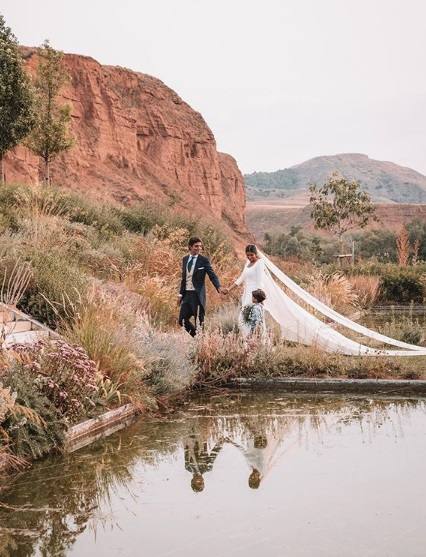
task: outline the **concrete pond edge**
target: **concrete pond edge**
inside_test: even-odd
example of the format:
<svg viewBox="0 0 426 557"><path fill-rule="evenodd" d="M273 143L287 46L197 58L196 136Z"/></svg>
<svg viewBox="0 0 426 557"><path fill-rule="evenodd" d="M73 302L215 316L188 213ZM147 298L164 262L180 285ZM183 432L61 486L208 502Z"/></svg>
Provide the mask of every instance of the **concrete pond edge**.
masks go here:
<svg viewBox="0 0 426 557"><path fill-rule="evenodd" d="M408 395L422 396L426 396L426 380L382 379L311 378L295 378L283 377L281 378L236 378L228 382L226 386L231 387L258 388L278 388L282 391L293 392L352 394L377 394L410 396Z"/></svg>
<svg viewBox="0 0 426 557"><path fill-rule="evenodd" d="M133 404L129 403L112 410L106 412L98 416L79 423L69 428L65 435L65 452L73 452L85 446L90 444L100 438L108 436L117 431L127 426L139 411Z"/></svg>

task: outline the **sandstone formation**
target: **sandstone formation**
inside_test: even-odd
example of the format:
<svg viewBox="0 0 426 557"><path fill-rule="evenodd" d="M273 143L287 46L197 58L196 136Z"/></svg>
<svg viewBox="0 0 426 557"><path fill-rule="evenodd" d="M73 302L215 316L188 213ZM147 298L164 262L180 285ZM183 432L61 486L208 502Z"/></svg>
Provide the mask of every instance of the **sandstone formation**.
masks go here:
<svg viewBox="0 0 426 557"><path fill-rule="evenodd" d="M118 201L127 203L142 199L150 199L184 208L195 209L199 214L222 220L239 235L246 233L244 216L245 194L243 178L234 159L228 155L217 152L215 138L201 115L195 111L173 91L156 78L119 67L103 66L90 57L67 54L63 60L71 79L62 93L60 101L72 105L72 131L76 141L75 146L53 163L51 172L53 183L93 193L101 197L112 197ZM6 176L8 181L37 182L41 176L41 166L38 159L23 147L19 147L6 158ZM33 73L37 65L37 49L23 48L24 56L28 69Z"/></svg>

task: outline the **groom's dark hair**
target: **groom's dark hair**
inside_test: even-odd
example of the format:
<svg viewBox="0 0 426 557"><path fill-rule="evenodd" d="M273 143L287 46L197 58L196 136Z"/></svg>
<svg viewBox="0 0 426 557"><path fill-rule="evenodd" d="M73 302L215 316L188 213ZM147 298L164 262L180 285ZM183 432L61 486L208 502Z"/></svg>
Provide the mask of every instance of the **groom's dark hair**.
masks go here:
<svg viewBox="0 0 426 557"><path fill-rule="evenodd" d="M202 243L202 240L198 237L191 237L188 242L188 247L191 248L194 244L198 243Z"/></svg>

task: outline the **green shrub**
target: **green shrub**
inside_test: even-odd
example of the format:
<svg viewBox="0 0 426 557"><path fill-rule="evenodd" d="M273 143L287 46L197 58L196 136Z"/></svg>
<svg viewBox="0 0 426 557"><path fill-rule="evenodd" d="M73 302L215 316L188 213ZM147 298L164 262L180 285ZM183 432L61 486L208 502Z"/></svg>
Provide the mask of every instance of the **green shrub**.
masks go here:
<svg viewBox="0 0 426 557"><path fill-rule="evenodd" d="M384 302L409 303L409 302L422 303L424 296L424 287L420 278L415 274L409 270L404 270L400 269L399 271L387 274L381 277L379 299Z"/></svg>
<svg viewBox="0 0 426 557"><path fill-rule="evenodd" d="M103 204L98 204L93 200L86 200L77 194L73 193L64 196L64 210L67 217L70 221L87 225L95 228L107 237L116 234L121 234L125 228L121 220L117 209Z"/></svg>
<svg viewBox="0 0 426 557"><path fill-rule="evenodd" d="M26 458L38 458L47 454L54 449L58 449L63 445L65 424L55 406L45 395L35 380L33 373L29 371L24 362L15 361L2 379L4 386L10 387L12 392L16 394L16 403L22 406L19 413L11 413L2 425L8 436L10 449L18 456ZM33 418L35 412L39 419ZM31 412L24 412L28 408Z"/></svg>
<svg viewBox="0 0 426 557"><path fill-rule="evenodd" d="M158 205L147 203L140 203L119 210L118 214L122 223L127 230L134 233L145 234L149 232L155 225L163 225L166 221L165 210Z"/></svg>
<svg viewBox="0 0 426 557"><path fill-rule="evenodd" d="M41 322L55 329L61 320L69 320L73 318L81 302L85 297L88 286L87 277L65 256L58 252L43 253L39 252L30 257L34 275L30 285L19 304L19 308Z"/></svg>

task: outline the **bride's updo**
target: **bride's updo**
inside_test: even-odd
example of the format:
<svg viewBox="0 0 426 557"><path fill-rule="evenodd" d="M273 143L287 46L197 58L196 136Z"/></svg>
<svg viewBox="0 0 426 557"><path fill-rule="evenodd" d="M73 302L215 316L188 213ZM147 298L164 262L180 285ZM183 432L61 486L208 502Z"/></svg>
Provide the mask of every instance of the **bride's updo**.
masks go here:
<svg viewBox="0 0 426 557"><path fill-rule="evenodd" d="M258 253L256 245L252 244L248 244L245 249L245 253L248 254L255 254L257 257L258 255Z"/></svg>

